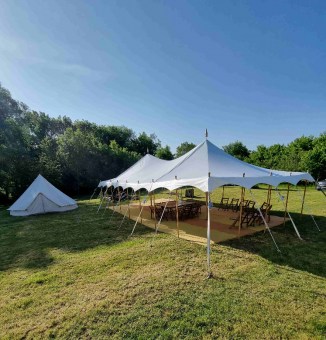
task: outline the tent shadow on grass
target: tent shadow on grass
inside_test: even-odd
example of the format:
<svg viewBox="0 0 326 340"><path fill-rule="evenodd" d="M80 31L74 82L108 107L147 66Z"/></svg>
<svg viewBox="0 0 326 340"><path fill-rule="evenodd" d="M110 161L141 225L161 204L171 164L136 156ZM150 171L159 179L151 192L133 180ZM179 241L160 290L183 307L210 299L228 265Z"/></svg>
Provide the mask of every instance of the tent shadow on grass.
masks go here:
<svg viewBox="0 0 326 340"><path fill-rule="evenodd" d="M88 206L81 204L79 209L64 213L57 213L25 217L12 217L5 211L0 211L0 272L14 267L29 268L44 268L54 263L54 259L51 255L51 250L55 249L67 252L77 252L82 251L100 246L111 246L127 240L131 232L134 222L127 219L123 223L122 227L118 230L122 217L118 214L113 215L110 221L111 214L107 212L97 214L95 205ZM137 233L142 235L152 232L140 224L137 228Z"/></svg>
<svg viewBox="0 0 326 340"><path fill-rule="evenodd" d="M223 242L224 245L259 255L272 262L282 266L286 266L298 270L304 271L322 277L326 277L326 254L325 250L326 246L326 217L322 216L315 216L315 219L322 231L318 231L312 219L309 215L303 215L301 219L300 214L292 213L291 215L296 224L303 241L298 238L290 221L286 222L285 226L276 227L271 229L273 235L282 253L278 253L268 232L266 231L236 239ZM276 212L277 215L283 216L284 212Z"/></svg>
<svg viewBox="0 0 326 340"><path fill-rule="evenodd" d="M126 219L121 228L117 230L122 219L122 215L116 213L110 221L110 212L96 214L96 205L87 206L84 200L78 210L65 213L13 218L5 211L0 211L0 272L12 268L43 268L53 264L55 260L51 255L51 249L57 249L67 252L77 252L101 246L111 246L126 241L132 229L134 222ZM305 216L301 219L299 214L292 213L293 217L304 241L298 239L290 222L286 223L285 227L276 227L271 230L282 252L281 255L277 252L268 233L263 232L224 242L223 245L253 253L263 257L276 264L303 271L326 278L326 255L325 251L326 237L326 217L318 216L316 220L323 232L318 232L310 216ZM136 230L137 235L153 234L151 229L139 224ZM218 251L214 245L213 252Z"/></svg>

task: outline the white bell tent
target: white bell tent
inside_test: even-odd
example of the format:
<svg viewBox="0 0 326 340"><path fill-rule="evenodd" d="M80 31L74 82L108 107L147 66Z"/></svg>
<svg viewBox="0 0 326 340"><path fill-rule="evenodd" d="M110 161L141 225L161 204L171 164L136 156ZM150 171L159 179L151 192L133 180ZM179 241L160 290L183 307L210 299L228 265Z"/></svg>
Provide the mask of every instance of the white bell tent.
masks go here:
<svg viewBox="0 0 326 340"><path fill-rule="evenodd" d="M196 147L184 155L176 159L169 161L159 159L151 155L147 154L130 168L115 178L110 180L100 182L98 186L102 189L104 187L121 187L124 189L131 188L135 191L142 189L146 189L149 193L159 188L165 188L171 191L183 187L190 186L195 187L205 192L208 205L210 208L210 193L217 188L226 185L236 185L244 188L249 189L258 184L265 184L276 187L281 183L290 183L295 185L300 181L315 182L314 178L308 173L302 172L291 172L268 169L249 164L234 157L228 154L216 146L206 139ZM208 268L210 268L210 209L208 209L207 218L207 248ZM277 249L279 250L273 237L266 221L264 220L265 225L271 236ZM298 232L293 222L293 225L299 237L300 236Z"/></svg>
<svg viewBox="0 0 326 340"><path fill-rule="evenodd" d="M62 212L72 210L77 208L78 206L75 200L72 199L63 193L46 180L43 176L39 175L26 190L8 210L10 211L10 215L15 216L26 216L38 214L42 214L52 212Z"/></svg>

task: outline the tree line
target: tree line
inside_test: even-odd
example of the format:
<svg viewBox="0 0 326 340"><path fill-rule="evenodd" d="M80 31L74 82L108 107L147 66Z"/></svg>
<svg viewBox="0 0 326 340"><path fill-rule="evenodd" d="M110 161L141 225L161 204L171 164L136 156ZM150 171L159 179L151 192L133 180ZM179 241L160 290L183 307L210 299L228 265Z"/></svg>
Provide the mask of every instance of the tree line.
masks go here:
<svg viewBox="0 0 326 340"><path fill-rule="evenodd" d="M10 92L0 84L0 202L5 203L18 197L28 186L39 173L60 189L70 195L77 195L88 194L100 180L113 178L129 167L148 152L160 158L169 160L180 156L195 147L194 143L184 142L178 147L174 156L169 146L162 146L156 135L143 132L137 135L133 130L124 126L118 126L100 125L83 120L73 121L67 116L53 118L42 112L33 111L25 104L12 98ZM254 151L250 151L239 140L224 147L225 151L241 159L260 166L297 171L310 171L314 177L326 177L326 134L322 133L319 137L301 137L286 146L277 144L270 147L260 146Z"/></svg>

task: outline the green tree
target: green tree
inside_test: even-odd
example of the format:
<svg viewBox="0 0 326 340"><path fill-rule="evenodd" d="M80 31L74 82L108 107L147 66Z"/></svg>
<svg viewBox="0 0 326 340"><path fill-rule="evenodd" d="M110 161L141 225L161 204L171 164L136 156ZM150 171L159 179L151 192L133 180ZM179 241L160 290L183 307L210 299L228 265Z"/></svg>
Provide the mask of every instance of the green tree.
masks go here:
<svg viewBox="0 0 326 340"><path fill-rule="evenodd" d="M313 144L313 148L306 153L303 162L303 166L305 167L305 171L309 171L315 179L326 179L326 131L319 136L319 137L314 139Z"/></svg>
<svg viewBox="0 0 326 340"><path fill-rule="evenodd" d="M166 147L159 147L156 151L155 156L161 159L167 160L171 160L173 159L173 155L171 151L169 146L164 146Z"/></svg>
<svg viewBox="0 0 326 340"><path fill-rule="evenodd" d="M246 146L241 142L240 141L236 141L234 142L229 144L225 146L223 146L223 150L229 154L241 160L244 160L249 157L250 153L250 152Z"/></svg>
<svg viewBox="0 0 326 340"><path fill-rule="evenodd" d="M197 146L193 143L185 142L183 142L176 148L176 152L175 157L176 158L180 157L185 154Z"/></svg>
<svg viewBox="0 0 326 340"><path fill-rule="evenodd" d="M152 134L148 135L144 132L142 132L139 136L130 143L129 148L130 150L135 152L141 155L145 155L146 153L155 154L157 149L162 145L155 134Z"/></svg>

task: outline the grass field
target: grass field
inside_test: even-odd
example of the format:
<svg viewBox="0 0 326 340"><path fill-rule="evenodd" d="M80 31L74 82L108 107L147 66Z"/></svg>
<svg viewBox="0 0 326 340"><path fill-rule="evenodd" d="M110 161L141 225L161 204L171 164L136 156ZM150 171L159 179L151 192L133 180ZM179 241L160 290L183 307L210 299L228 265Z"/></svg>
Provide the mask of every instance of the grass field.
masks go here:
<svg viewBox="0 0 326 340"><path fill-rule="evenodd" d="M322 231L318 232L309 215L300 218L301 198L291 190L289 207L304 241L298 239L290 223L272 230L274 237L283 253L277 253L267 232L212 246L212 269L214 277L206 281L206 247L175 238L171 235L159 234L153 240L153 232L142 225L137 228L133 238L128 237L134 224L128 221L117 230L122 217L116 213L111 220L109 212L96 214L97 201L79 200L79 209L68 213L44 215L26 218L12 217L2 207L0 214L0 339L25 338L129 338L152 339L187 338L326 339L326 197L310 187L307 193L307 214L311 210ZM282 205L273 195L273 213L282 214ZM265 200L266 190L253 190L259 202ZM231 197L239 193L239 188L228 188L225 194ZM219 200L221 192L212 195L214 201Z"/></svg>

